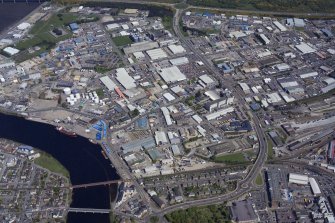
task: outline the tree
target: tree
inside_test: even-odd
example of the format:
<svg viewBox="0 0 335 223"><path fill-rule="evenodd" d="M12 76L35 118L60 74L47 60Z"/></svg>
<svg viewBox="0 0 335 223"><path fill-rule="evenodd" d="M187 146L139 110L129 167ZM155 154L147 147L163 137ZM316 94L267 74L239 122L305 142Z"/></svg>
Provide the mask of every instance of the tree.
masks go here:
<svg viewBox="0 0 335 223"><path fill-rule="evenodd" d="M158 223L159 221L159 217L155 216L151 216L153 217L150 217L150 223Z"/></svg>

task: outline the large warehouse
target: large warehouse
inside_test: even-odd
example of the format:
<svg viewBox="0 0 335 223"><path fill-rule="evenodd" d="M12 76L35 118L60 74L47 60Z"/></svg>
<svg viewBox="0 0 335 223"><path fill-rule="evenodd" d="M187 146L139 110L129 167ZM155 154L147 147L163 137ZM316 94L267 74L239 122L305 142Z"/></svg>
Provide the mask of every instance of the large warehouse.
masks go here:
<svg viewBox="0 0 335 223"><path fill-rule="evenodd" d="M112 91L117 87L115 83L107 76L104 76L100 78L100 81L106 86L109 91Z"/></svg>
<svg viewBox="0 0 335 223"><path fill-rule="evenodd" d="M308 176L306 175L297 174L293 173L290 173L289 176L289 183L293 183L301 185L307 185L309 181Z"/></svg>
<svg viewBox="0 0 335 223"><path fill-rule="evenodd" d="M178 67L174 66L173 67L165 68L161 69L160 75L166 83L172 83L180 81L186 80L186 76L180 71Z"/></svg>
<svg viewBox="0 0 335 223"><path fill-rule="evenodd" d="M164 50L160 48L156 49L154 49L146 51L146 52L151 59L152 60L156 60L161 59L169 57L168 56Z"/></svg>
<svg viewBox="0 0 335 223"><path fill-rule="evenodd" d="M116 70L116 78L125 89L129 89L134 88L136 87L135 80L130 76L129 75L125 68L120 68Z"/></svg>

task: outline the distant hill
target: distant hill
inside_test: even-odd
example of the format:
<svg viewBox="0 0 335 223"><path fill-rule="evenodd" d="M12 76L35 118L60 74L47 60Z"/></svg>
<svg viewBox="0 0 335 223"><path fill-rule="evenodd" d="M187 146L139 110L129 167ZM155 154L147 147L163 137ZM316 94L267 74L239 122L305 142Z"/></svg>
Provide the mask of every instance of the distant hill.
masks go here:
<svg viewBox="0 0 335 223"><path fill-rule="evenodd" d="M296 12L321 12L319 13L326 12L335 12L335 0L187 0L187 3L191 5L223 8L240 9L250 10L271 11Z"/></svg>

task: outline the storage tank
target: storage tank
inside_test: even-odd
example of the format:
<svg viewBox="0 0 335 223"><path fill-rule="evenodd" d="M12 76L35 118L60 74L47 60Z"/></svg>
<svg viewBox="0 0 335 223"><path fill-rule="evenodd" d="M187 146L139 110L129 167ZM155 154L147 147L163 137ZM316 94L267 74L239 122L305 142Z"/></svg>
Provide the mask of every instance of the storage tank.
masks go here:
<svg viewBox="0 0 335 223"><path fill-rule="evenodd" d="M69 88L64 88L64 90L63 90L65 95L70 95L71 93L71 89Z"/></svg>

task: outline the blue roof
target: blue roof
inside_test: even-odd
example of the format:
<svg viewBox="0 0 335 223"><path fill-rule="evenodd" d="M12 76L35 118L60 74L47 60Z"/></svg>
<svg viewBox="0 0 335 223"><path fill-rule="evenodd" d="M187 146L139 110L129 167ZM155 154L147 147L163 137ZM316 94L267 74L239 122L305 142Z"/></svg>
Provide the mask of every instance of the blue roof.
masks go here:
<svg viewBox="0 0 335 223"><path fill-rule="evenodd" d="M75 30L79 29L79 27L77 23L73 23L69 24L70 29L74 31Z"/></svg>
<svg viewBox="0 0 335 223"><path fill-rule="evenodd" d="M142 117L144 118L139 118L141 119L137 120L137 124L139 128L143 128L141 129L147 128L148 124L148 121L146 117Z"/></svg>
<svg viewBox="0 0 335 223"><path fill-rule="evenodd" d="M320 30L328 37L333 37L333 33L328 29L324 29L326 28Z"/></svg>
<svg viewBox="0 0 335 223"><path fill-rule="evenodd" d="M18 149L23 150L29 150L29 151L33 150L33 147L26 145L20 145L18 148Z"/></svg>

